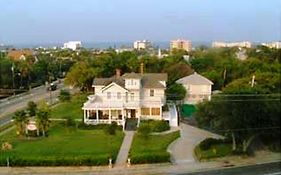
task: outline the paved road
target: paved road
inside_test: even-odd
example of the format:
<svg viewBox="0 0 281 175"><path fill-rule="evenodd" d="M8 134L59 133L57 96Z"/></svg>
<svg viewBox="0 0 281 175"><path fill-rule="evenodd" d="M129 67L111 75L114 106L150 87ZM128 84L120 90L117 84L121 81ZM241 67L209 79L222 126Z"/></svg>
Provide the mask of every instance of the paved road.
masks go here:
<svg viewBox="0 0 281 175"><path fill-rule="evenodd" d="M50 102L51 98L50 97L50 92L46 91L46 87L45 86L41 86L31 90L30 92L16 96L15 98L11 98L3 99L0 101L0 126L9 122L10 122L12 116L10 115L13 113L18 110L23 108L27 106L27 104L29 101L33 101L37 102L44 99L48 102ZM52 102L56 102L54 101L58 99L56 99L59 94L60 89L63 87L63 83L59 83L58 86L57 90L51 92L52 100Z"/></svg>
<svg viewBox="0 0 281 175"><path fill-rule="evenodd" d="M279 163L274 163L258 165L254 165L243 167L231 168L219 170L215 170L203 172L191 173L186 174L188 175L281 175L281 162L277 162ZM187 173L183 173L185 174Z"/></svg>
<svg viewBox="0 0 281 175"><path fill-rule="evenodd" d="M171 154L171 161L175 164L181 164L192 163L196 162L196 160L194 156L194 150L195 146L203 140L207 138L222 138L222 137L216 134L188 125L184 123L181 123L180 126L181 137L178 139L168 147L168 152L172 153Z"/></svg>
<svg viewBox="0 0 281 175"><path fill-rule="evenodd" d="M158 164L136 165L129 167L122 167L110 168L107 166L92 167L88 166L62 167L16 167L10 168L4 167L0 167L0 174L17 174L50 175L48 174L57 175L65 174L74 175L110 175L114 174L115 175L150 175L184 175L182 174L191 175L281 175L280 161L277 163L267 163L256 165L250 165L241 167L228 168L224 168L220 165L216 163L203 163L199 165L190 164L184 165Z"/></svg>

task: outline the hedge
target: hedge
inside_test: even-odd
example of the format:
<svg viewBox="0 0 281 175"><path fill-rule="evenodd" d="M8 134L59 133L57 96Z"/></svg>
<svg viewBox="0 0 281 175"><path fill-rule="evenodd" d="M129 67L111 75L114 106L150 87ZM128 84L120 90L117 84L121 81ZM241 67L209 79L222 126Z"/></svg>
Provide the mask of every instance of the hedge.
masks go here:
<svg viewBox="0 0 281 175"><path fill-rule="evenodd" d="M232 144L230 143L226 143L222 142L218 143L215 143L211 145L208 145L208 149L204 148L204 146L203 147L204 149L200 148L202 147L201 143L195 147L194 152L198 160L207 160L212 158L223 157L232 153ZM203 141L204 145L206 143L206 142Z"/></svg>
<svg viewBox="0 0 281 175"><path fill-rule="evenodd" d="M96 125L86 124L82 122L78 124L78 128L84 130L89 130L100 129L104 129L108 127L110 125L108 124L98 124ZM123 129L121 125L120 127L118 124L117 129L117 130L121 130Z"/></svg>
<svg viewBox="0 0 281 175"><path fill-rule="evenodd" d="M161 132L166 131L170 129L169 123L167 121L161 120L144 120L141 122L141 126L142 124L146 124L146 123L150 126L151 130L151 132Z"/></svg>
<svg viewBox="0 0 281 175"><path fill-rule="evenodd" d="M131 163L136 164L154 163L169 162L170 160L170 154L167 152L150 152L146 153L137 153L133 154L130 158L131 159Z"/></svg>
<svg viewBox="0 0 281 175"><path fill-rule="evenodd" d="M27 157L13 156L9 157L9 162L10 166L83 166L88 166L107 165L108 163L108 156L104 155L99 155L101 156L89 156L69 157L64 157L66 156L58 157ZM1 156L0 159L0 166L6 166L7 164L7 157Z"/></svg>

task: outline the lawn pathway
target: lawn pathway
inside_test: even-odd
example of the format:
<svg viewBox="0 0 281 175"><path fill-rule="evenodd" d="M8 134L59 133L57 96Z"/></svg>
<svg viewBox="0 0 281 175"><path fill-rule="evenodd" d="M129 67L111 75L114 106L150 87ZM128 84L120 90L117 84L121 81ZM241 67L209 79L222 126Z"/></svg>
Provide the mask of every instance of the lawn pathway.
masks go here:
<svg viewBox="0 0 281 175"><path fill-rule="evenodd" d="M123 142L120 149L115 163L115 167L125 166L127 162L127 159L131 145L133 140L134 134L136 132L132 131L125 131L125 138L124 136Z"/></svg>

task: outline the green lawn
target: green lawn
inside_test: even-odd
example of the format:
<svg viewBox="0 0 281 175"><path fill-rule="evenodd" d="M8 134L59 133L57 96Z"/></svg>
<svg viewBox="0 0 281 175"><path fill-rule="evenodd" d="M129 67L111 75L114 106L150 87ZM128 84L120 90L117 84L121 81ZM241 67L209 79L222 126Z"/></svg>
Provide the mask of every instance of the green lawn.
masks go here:
<svg viewBox="0 0 281 175"><path fill-rule="evenodd" d="M72 95L71 101L67 102L62 102L53 107L51 111L51 118L61 118L70 117L76 119L82 119L83 117L83 113L82 109L83 103L85 103L87 99L87 95L85 94L77 94L73 96Z"/></svg>
<svg viewBox="0 0 281 175"><path fill-rule="evenodd" d="M129 155L132 161L132 163L151 163L166 162L170 161L170 154L166 151L169 144L179 137L180 135L179 131L163 135L151 135L147 138L143 138L141 135L137 134L134 137L133 142L131 146L130 155Z"/></svg>
<svg viewBox="0 0 281 175"><path fill-rule="evenodd" d="M195 151L195 154L199 160L204 160L213 158L222 157L226 156L227 155L231 154L232 150L232 144L230 143L222 143L220 144L216 144L211 146L209 149L205 150L201 150L199 145L197 145L194 151Z"/></svg>
<svg viewBox="0 0 281 175"><path fill-rule="evenodd" d="M18 138L15 133L15 129L5 135L0 137L1 143L6 141L12 144L13 148L9 151L1 151L1 157L0 155L1 165L2 165L7 156L11 157L10 159L16 158L20 158L20 161L28 160L32 159L39 162L41 160L40 165L45 161L52 159L63 162L64 161L69 160L69 164L73 166L73 160L77 160L75 164L91 165L90 158L100 158L103 160L98 160L99 162L94 161L94 164L106 164L109 157L112 155L114 161L115 160L122 142L124 135L119 129L114 136L107 135L103 130L93 130L69 129L62 124L55 123L50 129L49 136L45 138L30 139L24 138ZM60 165L60 163L54 163L54 165ZM64 165L68 163L62 163ZM89 163L84 163L88 161Z"/></svg>

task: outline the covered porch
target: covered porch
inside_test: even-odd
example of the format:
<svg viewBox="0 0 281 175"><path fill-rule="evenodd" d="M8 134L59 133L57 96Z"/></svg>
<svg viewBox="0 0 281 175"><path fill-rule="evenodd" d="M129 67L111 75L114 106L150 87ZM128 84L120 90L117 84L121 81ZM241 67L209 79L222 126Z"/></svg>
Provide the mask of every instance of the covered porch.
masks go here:
<svg viewBox="0 0 281 175"><path fill-rule="evenodd" d="M136 114L136 109L132 109L116 108L105 108L107 109L97 108L92 109L88 108L83 108L84 112L84 123L89 124L112 124L110 123L115 122L119 125L122 125L124 130L126 118L138 118L138 122L140 119L141 118L137 115Z"/></svg>

